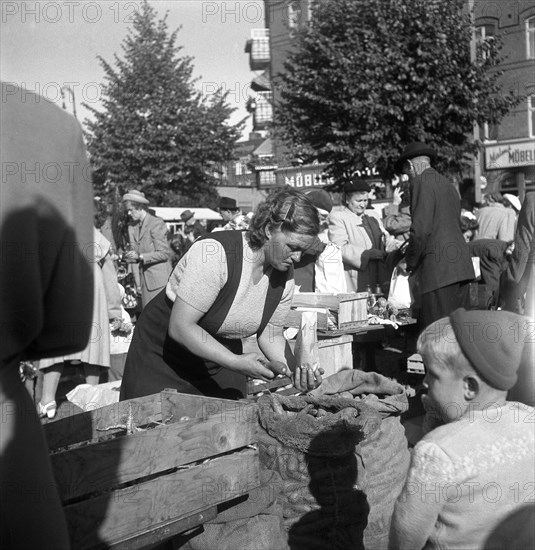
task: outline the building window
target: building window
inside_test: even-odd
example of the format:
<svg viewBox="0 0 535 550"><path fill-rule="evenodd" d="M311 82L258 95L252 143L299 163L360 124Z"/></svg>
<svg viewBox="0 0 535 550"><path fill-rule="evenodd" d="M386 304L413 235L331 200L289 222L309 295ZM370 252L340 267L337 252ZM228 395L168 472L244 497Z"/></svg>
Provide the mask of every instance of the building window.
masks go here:
<svg viewBox="0 0 535 550"><path fill-rule="evenodd" d="M535 137L535 95L530 95L527 100L528 108L528 119L529 137Z"/></svg>
<svg viewBox="0 0 535 550"><path fill-rule="evenodd" d="M289 2L287 11L288 15L288 25L289 29L297 30L299 28L302 14L301 9L300 2L296 0Z"/></svg>
<svg viewBox="0 0 535 550"><path fill-rule="evenodd" d="M529 60L535 58L535 17L532 17L526 20L526 35L527 57Z"/></svg>
<svg viewBox="0 0 535 550"><path fill-rule="evenodd" d="M495 24L487 24L476 27L475 32L475 36L477 47L477 55L481 58L486 60L489 56L491 51L494 46L495 28Z"/></svg>
<svg viewBox="0 0 535 550"><path fill-rule="evenodd" d="M499 125L494 124L485 123L479 126L479 139L485 141L497 141L499 138Z"/></svg>
<svg viewBox="0 0 535 550"><path fill-rule="evenodd" d="M268 186L272 186L276 184L276 179L274 171L268 170L262 170L258 172L259 179L259 183L260 187Z"/></svg>
<svg viewBox="0 0 535 550"><path fill-rule="evenodd" d="M253 126L255 130L261 130L266 128L266 125L272 121L273 114L272 99L272 92L257 92L254 114Z"/></svg>

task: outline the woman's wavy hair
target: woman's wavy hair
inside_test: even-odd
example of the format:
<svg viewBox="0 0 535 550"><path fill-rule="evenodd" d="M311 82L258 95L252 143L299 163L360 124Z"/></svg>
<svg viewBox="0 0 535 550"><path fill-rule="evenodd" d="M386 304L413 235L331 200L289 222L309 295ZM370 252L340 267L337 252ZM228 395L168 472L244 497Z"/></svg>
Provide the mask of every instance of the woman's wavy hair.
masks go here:
<svg viewBox="0 0 535 550"><path fill-rule="evenodd" d="M474 231L478 229L479 225L477 220L473 220L465 216L461 216L460 220L461 230L464 234L465 231Z"/></svg>
<svg viewBox="0 0 535 550"><path fill-rule="evenodd" d="M283 232L292 232L305 235L317 236L320 230L320 222L318 213L316 208L305 194L288 186L275 189L266 197L264 202L260 203L257 207L248 230L248 237L250 246L254 250L260 249L268 239L266 232L266 227L270 230L279 229Z"/></svg>

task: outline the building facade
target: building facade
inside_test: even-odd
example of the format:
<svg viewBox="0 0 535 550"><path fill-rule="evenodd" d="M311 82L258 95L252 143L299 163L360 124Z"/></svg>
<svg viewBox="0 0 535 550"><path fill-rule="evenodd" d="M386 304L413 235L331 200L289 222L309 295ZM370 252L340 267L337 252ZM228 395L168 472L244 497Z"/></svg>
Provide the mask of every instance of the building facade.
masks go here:
<svg viewBox="0 0 535 550"><path fill-rule="evenodd" d="M497 190L519 194L521 199L527 190L535 188L535 3L531 0L467 0L466 8L473 8L474 34L476 42L490 41L499 36L503 44L502 54L505 59L498 68L503 74L499 81L503 93L513 92L525 98L497 125L483 125L475 135L484 145L479 161L480 173L485 175L489 183L487 190ZM257 94L251 103L253 118L253 131L264 131L273 118L273 107L280 98L281 88L280 76L284 71L284 61L296 43L295 33L306 26L312 17L315 3L322 0L264 0L265 20L264 27L253 31L245 49L250 57L250 69L257 72L250 85ZM266 169L258 185L286 184L307 187L329 183L323 174L319 165L296 167L279 165L272 161L273 175ZM271 141L273 160L281 157L281 144Z"/></svg>
<svg viewBox="0 0 535 550"><path fill-rule="evenodd" d="M474 5L474 18L476 41L493 41L498 35L503 44L502 54L505 59L498 68L503 73L500 79L501 89L504 94L512 92L523 98L519 105L515 108L497 125L480 127L480 139L483 143L482 170L489 182L491 189L516 194L522 199L526 191L535 189L535 3L530 0L499 1L493 0L475 0Z"/></svg>

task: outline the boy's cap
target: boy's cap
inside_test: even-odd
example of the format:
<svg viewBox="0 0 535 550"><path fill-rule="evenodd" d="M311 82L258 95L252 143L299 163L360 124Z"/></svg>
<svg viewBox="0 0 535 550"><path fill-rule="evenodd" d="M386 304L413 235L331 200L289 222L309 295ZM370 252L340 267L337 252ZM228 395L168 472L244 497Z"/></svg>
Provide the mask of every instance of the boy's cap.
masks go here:
<svg viewBox="0 0 535 550"><path fill-rule="evenodd" d="M454 332L462 351L476 371L493 387L500 390L509 390L514 386L517 380L517 372L521 363L524 344L529 338L527 318L509 311L467 310L460 308L450 314L450 321Z"/></svg>

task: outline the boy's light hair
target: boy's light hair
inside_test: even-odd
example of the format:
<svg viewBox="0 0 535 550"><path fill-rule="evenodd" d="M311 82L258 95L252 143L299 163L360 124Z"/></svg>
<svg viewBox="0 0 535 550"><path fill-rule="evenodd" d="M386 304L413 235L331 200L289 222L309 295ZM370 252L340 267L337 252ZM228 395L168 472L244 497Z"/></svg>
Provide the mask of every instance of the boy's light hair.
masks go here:
<svg viewBox="0 0 535 550"><path fill-rule="evenodd" d="M423 356L433 356L441 368L452 370L460 379L466 375L476 373L460 347L448 317L444 317L430 324L420 335L417 342L417 352Z"/></svg>

